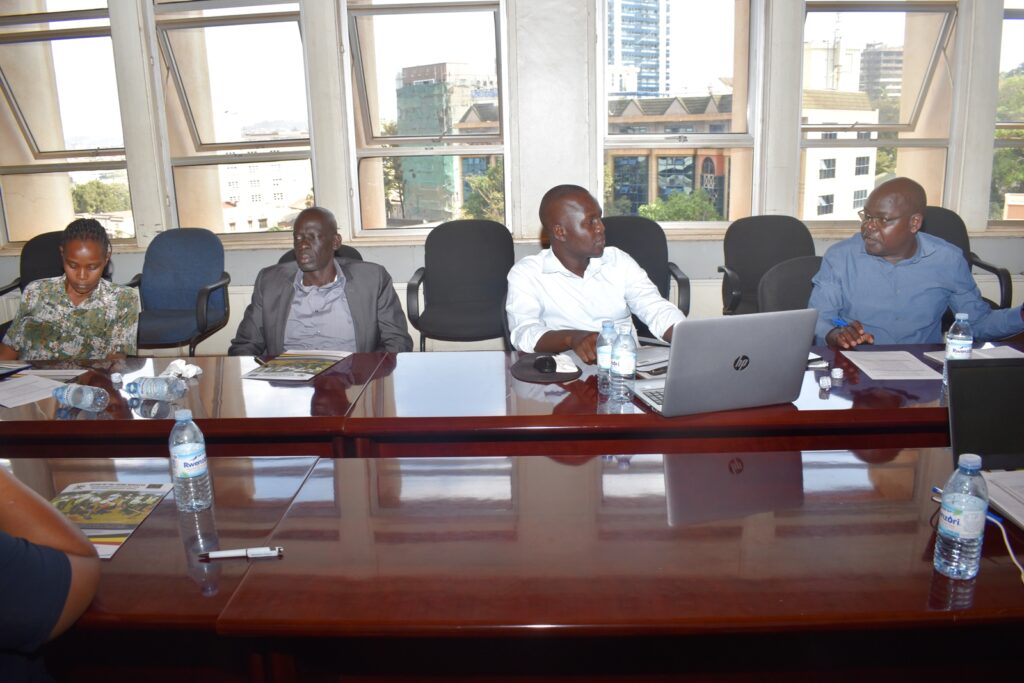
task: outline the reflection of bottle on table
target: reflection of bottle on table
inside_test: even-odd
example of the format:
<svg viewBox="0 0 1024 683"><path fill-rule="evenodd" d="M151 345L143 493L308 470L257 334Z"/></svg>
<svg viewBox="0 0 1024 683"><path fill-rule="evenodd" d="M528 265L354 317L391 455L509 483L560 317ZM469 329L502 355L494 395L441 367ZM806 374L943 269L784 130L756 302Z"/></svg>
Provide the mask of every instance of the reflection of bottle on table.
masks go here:
<svg viewBox="0 0 1024 683"><path fill-rule="evenodd" d="M198 558L199 554L219 550L219 544L213 506L194 512L178 511L179 530L186 554L188 576L200 587L202 595L209 597L217 594L219 587L219 579L222 565L218 563L200 562Z"/></svg>

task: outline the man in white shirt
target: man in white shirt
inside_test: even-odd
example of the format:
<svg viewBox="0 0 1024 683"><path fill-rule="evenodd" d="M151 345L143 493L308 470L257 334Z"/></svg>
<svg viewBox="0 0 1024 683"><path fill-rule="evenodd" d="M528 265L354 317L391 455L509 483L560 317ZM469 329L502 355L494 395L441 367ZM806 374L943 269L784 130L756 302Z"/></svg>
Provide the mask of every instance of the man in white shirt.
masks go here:
<svg viewBox="0 0 1024 683"><path fill-rule="evenodd" d="M519 261L508 274L507 313L513 347L521 351L555 353L570 350L586 363L596 362L596 343L602 320L612 320L617 324L630 321L630 315L635 314L655 334L667 341L671 340L673 326L684 318L682 312L662 297L643 269L626 253L614 247L606 248L601 206L586 189L574 185L559 185L548 191L541 202L540 217L543 228L549 238L551 247Z"/></svg>

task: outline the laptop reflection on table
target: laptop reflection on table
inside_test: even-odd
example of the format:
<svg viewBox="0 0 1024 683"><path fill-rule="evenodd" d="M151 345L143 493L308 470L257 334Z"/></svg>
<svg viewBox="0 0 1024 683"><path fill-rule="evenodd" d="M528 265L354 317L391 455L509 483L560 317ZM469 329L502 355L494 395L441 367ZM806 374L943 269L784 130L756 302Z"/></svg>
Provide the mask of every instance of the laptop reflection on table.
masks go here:
<svg viewBox="0 0 1024 683"><path fill-rule="evenodd" d="M664 470L668 526L684 526L719 520L735 519L758 513L800 507L803 503L802 459L800 451L790 452L738 453L709 453L664 455Z"/></svg>

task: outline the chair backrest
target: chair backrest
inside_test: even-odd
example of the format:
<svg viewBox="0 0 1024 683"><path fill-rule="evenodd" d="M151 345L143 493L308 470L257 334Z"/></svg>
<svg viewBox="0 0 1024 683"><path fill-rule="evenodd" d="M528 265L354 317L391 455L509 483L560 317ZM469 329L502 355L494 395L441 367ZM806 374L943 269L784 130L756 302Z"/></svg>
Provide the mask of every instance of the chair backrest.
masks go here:
<svg viewBox="0 0 1024 683"><path fill-rule="evenodd" d="M60 276L64 274L63 263L60 253L60 245L64 232L60 230L43 233L35 236L26 242L22 249L20 260L19 285L22 293L30 282L35 280ZM104 270L103 277L109 281L112 275L113 263L112 258Z"/></svg>
<svg viewBox="0 0 1024 683"><path fill-rule="evenodd" d="M786 260L773 266L762 276L758 288L758 312L767 312L803 309L807 308L812 288L812 279L820 268L822 258L818 256L804 256Z"/></svg>
<svg viewBox="0 0 1024 683"><path fill-rule="evenodd" d="M424 310L429 309L431 302L452 303L493 302L497 311L507 291L507 275L514 262L514 249L511 233L504 225L490 220L470 219L446 222L432 229L426 238L425 245L423 289Z"/></svg>
<svg viewBox="0 0 1024 683"><path fill-rule="evenodd" d="M759 280L769 268L782 261L801 256L812 256L815 252L813 240L806 225L794 217L782 215L761 215L742 218L732 223L727 230L723 243L725 265L738 274L740 280L741 300L735 312L740 313L757 312L757 296Z"/></svg>
<svg viewBox="0 0 1024 683"><path fill-rule="evenodd" d="M356 249L343 243L334 253L336 257L342 257L362 261L362 256ZM289 249L278 259L278 264L296 260L295 257L294 249Z"/></svg>
<svg viewBox="0 0 1024 683"><path fill-rule="evenodd" d="M925 211L923 224L921 230L934 236L939 237L960 248L965 258L969 259L970 249L970 241L965 223L957 213L944 207L928 206Z"/></svg>
<svg viewBox="0 0 1024 683"><path fill-rule="evenodd" d="M140 292L143 310L195 310L197 294L199 289L220 279L224 271L224 250L220 239L212 232L203 228L178 228L159 233L148 246L145 255ZM208 301L208 310L216 312L225 310L225 290L221 289L212 293Z"/></svg>
<svg viewBox="0 0 1024 683"><path fill-rule="evenodd" d="M670 279L667 242L664 231L660 225L651 219L639 216L610 216L602 219L605 226L606 245L618 248L626 252L644 269L651 280L657 287L663 298L669 298Z"/></svg>

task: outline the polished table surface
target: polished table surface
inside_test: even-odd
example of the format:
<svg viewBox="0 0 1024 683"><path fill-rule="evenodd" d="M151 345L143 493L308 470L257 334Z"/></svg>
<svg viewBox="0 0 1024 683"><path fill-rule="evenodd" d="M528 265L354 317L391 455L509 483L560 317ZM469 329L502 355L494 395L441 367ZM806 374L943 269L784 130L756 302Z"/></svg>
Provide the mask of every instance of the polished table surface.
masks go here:
<svg viewBox="0 0 1024 683"><path fill-rule="evenodd" d="M317 460L314 456L218 458L210 461L215 501L212 511L190 513L177 511L172 490L108 561L102 563L101 581L94 601L76 628L108 628L133 629L183 628L213 630L217 619L248 567L247 562L198 563L195 528L201 523L207 539L204 549L263 546ZM92 459L88 458L14 458L5 463L15 475L49 500L72 483L96 481L118 481L136 483L170 483L167 458Z"/></svg>
<svg viewBox="0 0 1024 683"><path fill-rule="evenodd" d="M331 636L534 636L538 629L556 636L664 635L923 627L1024 622L1024 587L994 527L987 530L980 573L973 582L950 582L932 571L935 513L930 487L942 484L953 467L949 449L900 450L682 454L556 459L541 457L434 459L320 460L269 541L287 549L281 561L254 563L219 619L218 630L224 634ZM1024 534L1011 530L1016 548L1024 548Z"/></svg>
<svg viewBox="0 0 1024 683"><path fill-rule="evenodd" d="M512 377L508 369L517 356L500 352L398 354L393 371L378 374L364 388L345 422L347 454L365 457L468 454L590 453L695 450L761 450L848 447L948 446L948 419L940 380L875 381L859 372L846 358L827 349L814 349L845 372L845 382L825 394L819 390L818 378L829 370L806 371L799 397L794 403L670 418L661 417L637 402L610 403L599 400L595 376L586 374L579 380L562 384L525 383ZM877 348L881 350L906 349L920 357L926 351L940 349L937 345Z"/></svg>
<svg viewBox="0 0 1024 683"><path fill-rule="evenodd" d="M164 456L174 408L189 408L205 434L210 455L286 454L300 452L329 456L339 451L343 419L367 382L379 368L394 362L384 353L353 354L307 382L276 382L242 379L243 375L258 366L253 357L199 357L187 359L202 369L202 374L189 381L189 393L164 409L161 419L148 418L130 408L125 388L133 379L161 374L172 358L135 358L113 362L85 362L80 365L91 369L75 381L106 388L112 399L105 411L96 415L75 409L61 411L52 398L16 408L0 408L0 435L8 446L20 446L17 455L28 457L38 451L38 444L72 443L76 453L100 456L115 448L118 454ZM123 386L116 390L109 377L114 371L123 374ZM59 363L41 362L33 364L41 368L62 367Z"/></svg>

